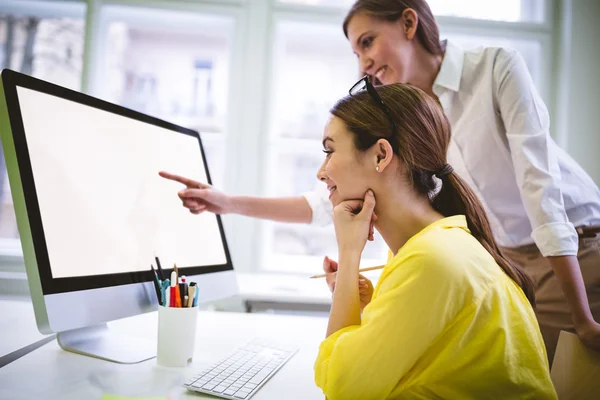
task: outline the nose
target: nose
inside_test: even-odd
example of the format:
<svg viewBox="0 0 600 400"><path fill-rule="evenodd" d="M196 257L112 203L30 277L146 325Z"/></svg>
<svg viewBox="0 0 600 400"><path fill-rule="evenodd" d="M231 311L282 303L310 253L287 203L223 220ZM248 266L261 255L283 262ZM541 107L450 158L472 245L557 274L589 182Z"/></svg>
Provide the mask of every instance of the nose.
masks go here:
<svg viewBox="0 0 600 400"><path fill-rule="evenodd" d="M327 179L327 175L325 171L327 162L327 159L325 159L317 172L317 179L323 182L325 182Z"/></svg>
<svg viewBox="0 0 600 400"><path fill-rule="evenodd" d="M359 55L359 65L361 76L363 76L368 73L367 72L373 65L373 60L365 55Z"/></svg>

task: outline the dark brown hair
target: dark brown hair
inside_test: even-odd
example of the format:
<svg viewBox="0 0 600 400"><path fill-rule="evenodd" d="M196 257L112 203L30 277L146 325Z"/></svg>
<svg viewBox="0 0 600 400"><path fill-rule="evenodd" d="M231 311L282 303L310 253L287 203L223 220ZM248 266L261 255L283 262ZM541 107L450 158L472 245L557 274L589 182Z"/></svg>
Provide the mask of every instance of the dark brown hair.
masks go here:
<svg viewBox="0 0 600 400"><path fill-rule="evenodd" d="M392 22L399 20L406 9L410 8L414 10L418 17L418 22L416 35L419 41L428 52L435 55L442 54L443 50L440 44L439 31L437 24L429 6L425 0L357 0L348 12L343 23L344 36L348 37L348 25L351 19L356 15L361 13L377 19Z"/></svg>
<svg viewBox="0 0 600 400"><path fill-rule="evenodd" d="M348 130L353 134L355 147L360 151L366 151L380 139L386 139L407 170L407 178L416 192L428 197L434 209L445 216L465 215L470 232L492 256L505 273L519 285L532 305L535 305L534 285L530 277L517 266L512 264L502 253L493 236L488 219L480 202L465 182L454 171L442 177L441 189L436 193L437 184L433 174L442 170L447 164L446 156L451 136L450 125L442 109L434 99L421 90L410 84L397 84L379 86L376 90L388 108L396 126L396 131L392 133L392 127L388 118L366 90L339 100L331 110L333 115L343 120Z"/></svg>

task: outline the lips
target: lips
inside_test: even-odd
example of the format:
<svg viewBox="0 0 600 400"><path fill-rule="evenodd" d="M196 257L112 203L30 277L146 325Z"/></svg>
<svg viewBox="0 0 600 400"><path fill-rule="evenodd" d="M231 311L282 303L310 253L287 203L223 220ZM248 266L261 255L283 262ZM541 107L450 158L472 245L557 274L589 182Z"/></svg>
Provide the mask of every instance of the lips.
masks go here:
<svg viewBox="0 0 600 400"><path fill-rule="evenodd" d="M382 79L385 74L387 70L387 66L383 66L376 71L374 75L380 82L383 82L383 79Z"/></svg>
<svg viewBox="0 0 600 400"><path fill-rule="evenodd" d="M328 188L326 189L328 189L330 193L329 198L331 198L331 197L335 191L337 187L335 186L328 186Z"/></svg>

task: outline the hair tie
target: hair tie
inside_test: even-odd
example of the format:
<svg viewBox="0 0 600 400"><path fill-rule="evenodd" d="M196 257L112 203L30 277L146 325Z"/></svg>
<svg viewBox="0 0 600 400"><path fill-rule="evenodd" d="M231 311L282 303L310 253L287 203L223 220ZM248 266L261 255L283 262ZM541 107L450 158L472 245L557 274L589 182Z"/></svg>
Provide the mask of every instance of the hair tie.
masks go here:
<svg viewBox="0 0 600 400"><path fill-rule="evenodd" d="M445 164L443 167L434 174L437 178L441 179L446 176L450 174L454 171L453 167L449 164Z"/></svg>

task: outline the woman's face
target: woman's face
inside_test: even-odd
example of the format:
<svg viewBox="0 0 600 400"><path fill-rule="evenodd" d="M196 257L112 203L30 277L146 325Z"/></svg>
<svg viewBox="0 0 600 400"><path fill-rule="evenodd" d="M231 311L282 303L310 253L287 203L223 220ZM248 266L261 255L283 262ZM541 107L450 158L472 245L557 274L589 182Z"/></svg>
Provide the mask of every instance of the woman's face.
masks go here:
<svg viewBox="0 0 600 400"><path fill-rule="evenodd" d="M404 83L410 83L410 77L414 67L413 63L415 50L413 40L409 40L403 29L405 22L404 17L394 23L373 18L363 13L357 13L350 21L348 25L348 38L351 44L353 51L358 57L361 74L377 78L381 84Z"/></svg>
<svg viewBox="0 0 600 400"><path fill-rule="evenodd" d="M339 117L331 116L325 128L323 136L323 145L326 157L317 174L317 178L326 184L330 194L329 199L334 207L346 200L357 199L362 199L369 188L368 182L373 182L376 164L374 160L369 164L369 151L362 153L357 150L353 141L353 134L347 130L345 123Z"/></svg>

